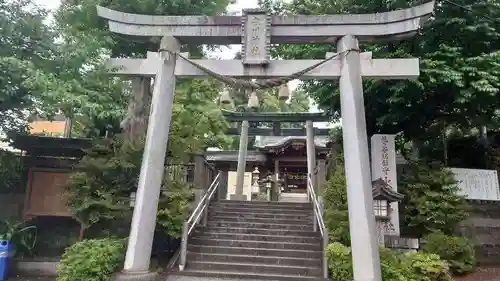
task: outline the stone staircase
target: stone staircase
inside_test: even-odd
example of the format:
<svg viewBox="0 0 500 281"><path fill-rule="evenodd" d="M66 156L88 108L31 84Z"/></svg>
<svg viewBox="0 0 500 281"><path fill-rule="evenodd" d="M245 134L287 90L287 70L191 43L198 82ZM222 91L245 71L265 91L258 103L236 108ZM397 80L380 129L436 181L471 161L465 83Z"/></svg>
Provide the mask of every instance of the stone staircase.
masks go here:
<svg viewBox="0 0 500 281"><path fill-rule="evenodd" d="M185 270L176 274L186 276L240 279L301 281L322 279L322 241L319 233L313 232L312 218L313 216L311 204L306 203L243 201L221 201L210 206L207 228L197 228L188 240L187 264Z"/></svg>

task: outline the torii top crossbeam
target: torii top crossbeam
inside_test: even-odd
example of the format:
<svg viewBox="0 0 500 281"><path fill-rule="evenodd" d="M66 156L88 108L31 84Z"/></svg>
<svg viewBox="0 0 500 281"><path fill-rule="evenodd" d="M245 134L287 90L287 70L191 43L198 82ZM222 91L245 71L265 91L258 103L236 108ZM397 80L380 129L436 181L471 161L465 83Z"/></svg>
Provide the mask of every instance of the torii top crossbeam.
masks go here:
<svg viewBox="0 0 500 281"><path fill-rule="evenodd" d="M324 113L295 112L261 112L257 113L251 112L237 112L225 110L222 110L222 112L227 121L232 122L250 121L251 122L304 122L308 121L321 122L328 122L332 117Z"/></svg>
<svg viewBox="0 0 500 281"><path fill-rule="evenodd" d="M382 38L394 40L412 36L422 23L430 17L434 8L434 1L422 5L395 11L372 14L349 14L309 16L303 15L281 16L270 16L263 11L255 9L245 10L243 16L157 16L123 13L102 7L98 7L99 16L109 20L110 31L126 35L154 37L171 36L178 38L182 43L209 44L241 44L245 33L245 28L249 19L260 29L267 29L268 37L261 40L268 40L268 42L281 44L286 43L333 43L340 37L346 34L354 35L361 41L369 41ZM260 15L264 13L264 17L251 17L256 14ZM368 24L371 28L366 28Z"/></svg>

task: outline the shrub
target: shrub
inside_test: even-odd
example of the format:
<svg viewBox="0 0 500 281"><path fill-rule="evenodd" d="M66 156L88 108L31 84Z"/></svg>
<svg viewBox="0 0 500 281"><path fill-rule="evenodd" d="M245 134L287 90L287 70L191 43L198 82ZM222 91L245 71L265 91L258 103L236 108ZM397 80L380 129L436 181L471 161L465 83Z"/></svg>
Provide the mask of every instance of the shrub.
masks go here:
<svg viewBox="0 0 500 281"><path fill-rule="evenodd" d="M452 281L447 262L439 259L439 256L434 254L420 253L404 253L384 248L380 248L380 253L382 280L387 281ZM327 249L328 263L329 269L334 280L339 281L353 281L351 249L337 242L329 245Z"/></svg>
<svg viewBox="0 0 500 281"><path fill-rule="evenodd" d="M128 232L126 227L130 224L133 209L129 206L130 200L130 194L136 190L141 164L144 144L142 140L131 142L125 142L120 137L113 139L98 140L80 162L78 171L73 174L67 187L71 206L75 217L88 228L94 225L98 226L110 224L115 225L117 229L96 237L113 236L125 237ZM170 235L176 237L180 236L183 221L188 212L189 204L192 197L192 192L187 184L175 182L167 177L169 173L165 172L164 185L168 187L167 192L161 194L158 208L157 229Z"/></svg>
<svg viewBox="0 0 500 281"><path fill-rule="evenodd" d="M22 176L26 169L23 166L21 157L12 152L0 149L0 193L5 193L24 192L24 185L22 180Z"/></svg>
<svg viewBox="0 0 500 281"><path fill-rule="evenodd" d="M3 220L0 220L0 240L9 240L16 247L15 252L15 257L26 257L34 255L34 250L37 240L37 230L36 226L27 224L26 222L20 222L14 219L7 219Z"/></svg>
<svg viewBox="0 0 500 281"><path fill-rule="evenodd" d="M345 173L342 154L337 155L335 161L336 165L334 168L333 173L327 183L324 194L325 223L330 233L330 238L332 242L339 242L345 245L350 245L349 225L348 214L347 194Z"/></svg>
<svg viewBox="0 0 500 281"><path fill-rule="evenodd" d="M78 280L93 281L107 281L111 279L111 275L121 266L124 260L125 250L125 244L123 240L103 239L97 240L83 240L67 248L62 257L61 262L58 266L57 270L59 274L57 281L74 281Z"/></svg>
<svg viewBox="0 0 500 281"><path fill-rule="evenodd" d="M413 237L420 238L434 231L441 231L447 234L452 234L458 224L466 218L468 206L464 197L458 194L458 187L451 171L437 163L427 164L415 162L410 164L407 170L402 175L402 179L397 187L400 187L399 191L405 196L400 206L400 211L403 215L403 220L401 225L404 232Z"/></svg>
<svg viewBox="0 0 500 281"><path fill-rule="evenodd" d="M382 276L382 280L397 281L416 281L412 279L411 269L404 263L405 256L399 252L385 248L379 248L380 257L381 271Z"/></svg>
<svg viewBox="0 0 500 281"><path fill-rule="evenodd" d="M451 281L453 280L449 271L449 267L446 261L440 259L439 255L419 252L414 252L406 255L403 260L403 264L409 269L409 276L415 281Z"/></svg>
<svg viewBox="0 0 500 281"><path fill-rule="evenodd" d="M437 254L438 255L449 263L452 273L457 274L463 274L473 272L476 267L476 260L474 247L470 240L464 237L449 236L441 232L434 232L424 238L425 243L422 249L424 252Z"/></svg>
<svg viewBox="0 0 500 281"><path fill-rule="evenodd" d="M339 281L352 281L353 279L351 249L337 242L334 242L328 246L327 252L329 269L334 280ZM408 268L403 266L402 265L399 255L387 249L381 249L381 261L382 279L385 281L414 281L408 278Z"/></svg>
<svg viewBox="0 0 500 281"><path fill-rule="evenodd" d="M331 273L334 280L339 281L352 281L353 279L352 265L351 252L350 248L338 242L333 243L328 245L327 251L328 263L328 267Z"/></svg>

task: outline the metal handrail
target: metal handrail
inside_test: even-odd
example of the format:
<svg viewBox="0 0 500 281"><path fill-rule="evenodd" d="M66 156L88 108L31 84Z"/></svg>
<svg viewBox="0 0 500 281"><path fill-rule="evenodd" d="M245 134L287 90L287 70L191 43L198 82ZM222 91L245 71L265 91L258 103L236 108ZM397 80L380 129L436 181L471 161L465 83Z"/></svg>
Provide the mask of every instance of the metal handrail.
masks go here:
<svg viewBox="0 0 500 281"><path fill-rule="evenodd" d="M314 231L316 231L319 226L319 230L323 239L323 278L328 278L328 263L327 250L329 239L329 235L328 230L325 226L323 215L323 204L319 203L312 183L312 179L311 174L308 174L307 187L309 196L313 206L314 218L313 217L314 223Z"/></svg>
<svg viewBox="0 0 500 281"><path fill-rule="evenodd" d="M189 218L184 222L182 235L180 255L179 258L179 270L183 271L186 265L187 247L188 238L192 231L196 226L202 218L202 225L206 227L207 221L208 211L208 207L210 203L213 196L217 190L220 184L221 173L219 172L201 199Z"/></svg>

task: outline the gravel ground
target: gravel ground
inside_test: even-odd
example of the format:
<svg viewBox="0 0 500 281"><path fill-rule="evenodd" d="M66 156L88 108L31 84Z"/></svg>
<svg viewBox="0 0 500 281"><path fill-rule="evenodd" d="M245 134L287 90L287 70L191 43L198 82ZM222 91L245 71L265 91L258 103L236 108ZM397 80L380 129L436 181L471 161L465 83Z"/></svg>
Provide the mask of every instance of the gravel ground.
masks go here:
<svg viewBox="0 0 500 281"><path fill-rule="evenodd" d="M455 279L455 281L500 281L500 268L496 267L482 267L484 268L480 268L475 272L469 275Z"/></svg>

